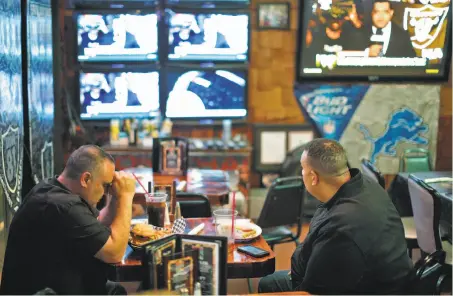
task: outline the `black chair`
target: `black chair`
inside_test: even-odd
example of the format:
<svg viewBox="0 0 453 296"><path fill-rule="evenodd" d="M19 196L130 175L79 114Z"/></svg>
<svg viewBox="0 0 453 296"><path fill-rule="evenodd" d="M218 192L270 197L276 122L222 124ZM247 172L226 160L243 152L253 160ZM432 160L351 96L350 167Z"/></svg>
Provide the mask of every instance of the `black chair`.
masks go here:
<svg viewBox="0 0 453 296"><path fill-rule="evenodd" d="M181 215L186 218L192 218L211 217L212 215L211 206L208 197L202 194L182 192L176 192L176 202L180 203Z"/></svg>
<svg viewBox="0 0 453 296"><path fill-rule="evenodd" d="M278 178L272 184L269 189L262 209L258 218L257 223L263 230L263 236L273 250L274 245L294 241L298 245L300 236L302 229L302 225L303 203L305 195L304 185L301 176L296 177ZM297 224L297 230L295 234L287 226Z"/></svg>
<svg viewBox="0 0 453 296"><path fill-rule="evenodd" d="M383 176L377 167L368 160L364 159L362 159L361 164L361 170L363 174L369 177L378 183L385 189L385 180Z"/></svg>
<svg viewBox="0 0 453 296"><path fill-rule="evenodd" d="M417 235L417 239L422 255L422 259L428 258L430 254L437 254L436 258L442 267L442 274L437 283L437 289L439 293L445 283L449 283L451 292L452 244L441 240L440 229L441 199L436 191L420 179L411 174L408 180L408 185L412 207L414 215L414 219Z"/></svg>
<svg viewBox="0 0 453 296"><path fill-rule="evenodd" d="M412 279L407 287L406 292L407 295L432 295L439 294L438 282L443 278L444 274L442 271L442 262L444 258L445 253L437 251L419 260L414 267L414 273Z"/></svg>
<svg viewBox="0 0 453 296"><path fill-rule="evenodd" d="M412 254L413 250L418 248L415 226L413 217L402 217L401 219L404 228L405 236L406 241L409 255L412 259ZM385 180L383 176L377 167L368 160L366 159L362 159L361 164L361 169L362 173L379 184L383 188L385 189Z"/></svg>

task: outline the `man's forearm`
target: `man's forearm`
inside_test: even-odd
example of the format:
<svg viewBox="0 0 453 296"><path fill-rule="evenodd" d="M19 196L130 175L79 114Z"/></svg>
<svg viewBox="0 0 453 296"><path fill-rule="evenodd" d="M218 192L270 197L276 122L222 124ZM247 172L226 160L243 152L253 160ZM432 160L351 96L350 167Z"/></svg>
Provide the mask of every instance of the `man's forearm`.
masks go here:
<svg viewBox="0 0 453 296"><path fill-rule="evenodd" d="M132 216L132 208L131 206L132 202L132 198L126 197L116 198L116 213L114 217L110 226L111 230L111 237L115 244L118 248L123 255L127 246L127 241L129 237L130 228Z"/></svg>
<svg viewBox="0 0 453 296"><path fill-rule="evenodd" d="M104 207L100 212L98 220L104 225L108 227L110 227L115 216L116 216L117 204L117 199L112 196L108 196L106 201L106 205Z"/></svg>

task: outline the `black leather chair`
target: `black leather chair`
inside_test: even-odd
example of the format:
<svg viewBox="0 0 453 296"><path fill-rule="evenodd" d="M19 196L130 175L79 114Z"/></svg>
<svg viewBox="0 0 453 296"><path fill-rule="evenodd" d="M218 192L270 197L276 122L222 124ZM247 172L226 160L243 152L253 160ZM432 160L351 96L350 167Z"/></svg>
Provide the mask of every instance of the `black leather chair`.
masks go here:
<svg viewBox="0 0 453 296"><path fill-rule="evenodd" d="M449 291L451 291L452 252L452 244L447 241L441 241L440 228L441 202L440 198L435 190L420 179L411 174L408 180L408 185L414 217L418 244L421 250L422 255L422 259L429 258L430 254L437 254L436 259L442 267L442 273L437 283L437 289L439 293L445 283L449 284Z"/></svg>
<svg viewBox="0 0 453 296"><path fill-rule="evenodd" d="M278 178L273 182L268 191L264 205L258 218L257 223L263 230L263 236L273 250L274 245L294 241L298 245L298 240L302 230L302 225L303 203L305 195L304 185L301 176L296 177ZM294 234L289 227L295 224L297 225L297 230Z"/></svg>
<svg viewBox="0 0 453 296"><path fill-rule="evenodd" d="M412 254L413 250L418 248L417 238L416 233L414 221L413 217L402 217L401 219L403 224L408 251L411 258L412 258ZM376 182L380 184L381 187L385 189L385 180L383 176L377 167L368 160L366 159L362 159L361 164L361 169L362 173L370 178Z"/></svg>
<svg viewBox="0 0 453 296"><path fill-rule="evenodd" d="M204 195L195 193L177 192L176 195L176 202L179 202L181 211L181 215L186 218L192 218L211 217L212 215L211 206L208 197Z"/></svg>
<svg viewBox="0 0 453 296"><path fill-rule="evenodd" d="M408 286L406 292L407 295L434 295L439 294L438 282L444 278L445 274L442 270L442 263L441 263L444 259L444 253L437 251L428 255L424 258L422 258L415 264L413 277Z"/></svg>
<svg viewBox="0 0 453 296"><path fill-rule="evenodd" d="M383 176L377 167L368 160L366 159L362 159L361 164L361 170L363 174L369 177L378 183L385 189L385 180Z"/></svg>

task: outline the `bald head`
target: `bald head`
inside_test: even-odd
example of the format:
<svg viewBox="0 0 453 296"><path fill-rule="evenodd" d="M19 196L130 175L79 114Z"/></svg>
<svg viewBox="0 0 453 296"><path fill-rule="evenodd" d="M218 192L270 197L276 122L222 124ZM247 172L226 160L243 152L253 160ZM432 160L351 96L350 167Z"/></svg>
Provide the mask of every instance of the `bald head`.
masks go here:
<svg viewBox="0 0 453 296"><path fill-rule="evenodd" d="M72 180L77 180L84 172L88 172L95 175L100 171L104 164L106 160L114 164L114 160L111 155L106 152L101 148L95 145L85 145L80 147L71 154L67 162L64 172L65 177Z"/></svg>
<svg viewBox="0 0 453 296"><path fill-rule="evenodd" d="M349 170L346 152L342 146L337 141L321 138L312 141L306 144L305 149L306 158L307 162L316 172L322 176L329 177L341 176L342 175Z"/></svg>

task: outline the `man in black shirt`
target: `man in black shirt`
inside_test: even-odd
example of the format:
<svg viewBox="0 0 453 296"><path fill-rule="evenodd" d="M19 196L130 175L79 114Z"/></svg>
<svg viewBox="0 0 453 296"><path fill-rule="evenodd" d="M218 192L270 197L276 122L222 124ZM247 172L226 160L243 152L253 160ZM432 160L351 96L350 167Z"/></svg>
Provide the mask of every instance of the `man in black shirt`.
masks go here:
<svg viewBox="0 0 453 296"><path fill-rule="evenodd" d="M412 274L412 263L408 255L402 223L399 215L386 192L380 185L360 173L359 169L348 169L346 153L342 146L335 141L326 139L317 139L307 144L301 158L302 175L307 191L321 202L311 222L309 232L304 242L296 248L291 260L291 272L283 271L263 278L259 285L259 292L279 292L291 290L306 291L315 294L403 294Z"/></svg>
<svg viewBox="0 0 453 296"><path fill-rule="evenodd" d="M81 147L72 153L63 172L60 176L43 181L36 185L25 198L11 222L7 244L0 291L3 294L33 294L48 287L58 294L90 294L127 293L119 284L106 281L106 263L115 263L121 261L127 246L131 220L132 202L135 191L135 179L125 172L115 172L115 168L113 158L97 146L89 145ZM96 209L96 205L105 193L108 197L107 206L99 213Z"/></svg>

